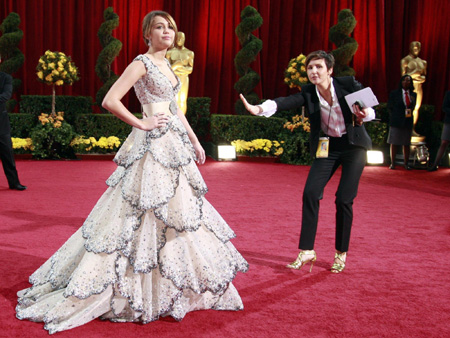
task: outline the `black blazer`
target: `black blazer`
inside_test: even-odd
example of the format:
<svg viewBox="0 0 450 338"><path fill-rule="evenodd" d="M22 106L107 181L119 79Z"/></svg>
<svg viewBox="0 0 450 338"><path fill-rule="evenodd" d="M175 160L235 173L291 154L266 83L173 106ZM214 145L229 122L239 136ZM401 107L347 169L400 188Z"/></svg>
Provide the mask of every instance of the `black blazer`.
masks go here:
<svg viewBox="0 0 450 338"><path fill-rule="evenodd" d="M321 130L321 125L320 102L316 92L315 84L306 84L300 92L289 96L275 99L277 106L277 110L286 110L305 106L306 113L309 118L311 127L310 140L310 150L311 156L315 157ZM370 138L365 129L364 125L358 126L353 126L352 113L345 100L346 95L362 89L364 87L353 77L348 76L344 77L333 78L333 83L338 101L344 117L349 144L362 147L366 149L371 149L372 143Z"/></svg>
<svg viewBox="0 0 450 338"><path fill-rule="evenodd" d="M405 117L405 112L406 106L403 99L403 91L400 87L390 93L387 107L389 112L389 124L391 127L404 128L408 128L412 130L413 126L413 117ZM417 94L413 92L410 92L410 96L411 102L408 109L411 109L411 113L413 111L416 104L416 100Z"/></svg>
<svg viewBox="0 0 450 338"><path fill-rule="evenodd" d="M9 134L10 132L10 125L8 113L6 111L6 102L11 98L12 92L12 78L10 75L0 71L0 135Z"/></svg>

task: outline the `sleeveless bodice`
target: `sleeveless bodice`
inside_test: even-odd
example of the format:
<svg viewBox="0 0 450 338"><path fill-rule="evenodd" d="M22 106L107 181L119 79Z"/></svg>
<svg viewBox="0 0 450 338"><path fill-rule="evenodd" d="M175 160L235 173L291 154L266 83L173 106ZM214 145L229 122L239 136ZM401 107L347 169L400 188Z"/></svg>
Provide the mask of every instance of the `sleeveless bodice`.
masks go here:
<svg viewBox="0 0 450 338"><path fill-rule="evenodd" d="M142 61L146 67L147 73L135 83L134 87L137 97L142 105L159 102L170 101L176 101L176 95L180 89L180 81L177 76L177 84L174 88L171 82L167 76L163 74L155 64L145 55L141 54L134 59L134 61ZM169 61L166 59L170 69Z"/></svg>

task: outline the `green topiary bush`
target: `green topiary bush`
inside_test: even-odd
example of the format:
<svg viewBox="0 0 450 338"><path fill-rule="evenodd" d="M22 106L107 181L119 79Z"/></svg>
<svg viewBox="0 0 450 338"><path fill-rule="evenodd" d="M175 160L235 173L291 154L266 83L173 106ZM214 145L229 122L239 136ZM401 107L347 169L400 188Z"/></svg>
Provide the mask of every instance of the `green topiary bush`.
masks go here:
<svg viewBox="0 0 450 338"><path fill-rule="evenodd" d="M262 49L262 40L250 33L260 27L264 21L256 9L251 6L246 6L241 13L241 23L237 26L235 31L242 48L236 55L234 60L235 66L240 78L234 86L235 89L239 94L242 93L250 104L258 104L260 100L254 89L260 81L260 77L250 66L258 54ZM248 114L240 99L238 99L235 104L235 110L237 114Z"/></svg>
<svg viewBox="0 0 450 338"><path fill-rule="evenodd" d="M19 70L22 66L24 62L24 54L19 50L18 46L23 36L23 32L19 27L21 21L19 15L12 11L3 21L0 27L2 34L0 38L0 55L2 59L2 63L0 65L0 71L7 73L11 75ZM6 104L7 111L12 112L17 103L16 99L10 99ZM22 82L21 79L13 78L13 94L19 88Z"/></svg>
<svg viewBox="0 0 450 338"><path fill-rule="evenodd" d="M329 39L338 47L331 52L335 59L335 65L333 71L335 76L352 76L356 74L353 68L349 67L350 62L358 48L358 43L350 35L353 31L357 22L351 10L349 9L343 9L338 14L338 23L330 28L329 35Z"/></svg>
<svg viewBox="0 0 450 338"><path fill-rule="evenodd" d="M95 68L95 72L104 84L98 91L96 95L96 104L101 107L102 111L107 112L101 106L103 99L108 91L118 78L119 76L114 73L111 69L111 65L122 49L122 43L117 39L112 36L112 32L119 24L119 16L114 11L112 7L108 7L104 12L104 21L101 25L97 34L103 49L99 54Z"/></svg>

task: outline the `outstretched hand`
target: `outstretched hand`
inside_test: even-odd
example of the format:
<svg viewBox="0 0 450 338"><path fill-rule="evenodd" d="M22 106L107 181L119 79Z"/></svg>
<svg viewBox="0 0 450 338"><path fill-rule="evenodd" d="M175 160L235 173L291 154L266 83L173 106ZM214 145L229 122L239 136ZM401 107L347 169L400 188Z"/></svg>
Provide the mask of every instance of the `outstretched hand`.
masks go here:
<svg viewBox="0 0 450 338"><path fill-rule="evenodd" d="M153 115L154 116L144 118L142 121L143 124L141 129L147 131L154 130L152 129L158 128L165 127L169 121L169 119L166 114L161 113L160 113Z"/></svg>
<svg viewBox="0 0 450 338"><path fill-rule="evenodd" d="M247 110L253 115L257 115L262 112L262 109L260 107L253 105L249 104L248 102L243 95L244 94L240 94L240 98L244 105L246 109Z"/></svg>

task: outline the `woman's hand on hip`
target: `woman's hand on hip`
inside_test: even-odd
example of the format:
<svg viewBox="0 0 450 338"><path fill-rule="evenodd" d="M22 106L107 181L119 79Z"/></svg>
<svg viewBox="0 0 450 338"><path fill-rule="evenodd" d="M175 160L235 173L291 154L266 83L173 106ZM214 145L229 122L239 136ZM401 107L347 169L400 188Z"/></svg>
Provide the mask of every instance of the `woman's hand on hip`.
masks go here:
<svg viewBox="0 0 450 338"><path fill-rule="evenodd" d="M140 129L147 131L154 130L152 129L158 128L165 127L169 121L169 119L166 115L162 113L159 113L147 118L142 119L142 126Z"/></svg>

